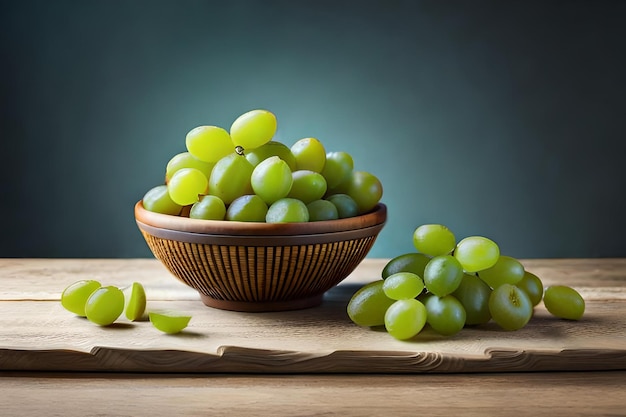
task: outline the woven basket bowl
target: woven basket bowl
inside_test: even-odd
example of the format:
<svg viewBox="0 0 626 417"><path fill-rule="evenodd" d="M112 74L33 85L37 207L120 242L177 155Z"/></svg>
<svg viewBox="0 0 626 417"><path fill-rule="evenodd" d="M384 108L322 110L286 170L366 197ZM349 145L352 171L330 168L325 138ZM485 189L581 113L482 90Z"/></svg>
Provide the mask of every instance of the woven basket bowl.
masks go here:
<svg viewBox="0 0 626 417"><path fill-rule="evenodd" d="M304 223L283 223L279 224L202 220L159 214L145 210L140 200L135 206L135 217L138 227L155 257L179 280L198 291L205 305L221 309L247 312L293 310L313 307L321 304L324 293L345 279L367 255L387 220L387 207L380 203L369 213L356 217L336 220Z"/></svg>

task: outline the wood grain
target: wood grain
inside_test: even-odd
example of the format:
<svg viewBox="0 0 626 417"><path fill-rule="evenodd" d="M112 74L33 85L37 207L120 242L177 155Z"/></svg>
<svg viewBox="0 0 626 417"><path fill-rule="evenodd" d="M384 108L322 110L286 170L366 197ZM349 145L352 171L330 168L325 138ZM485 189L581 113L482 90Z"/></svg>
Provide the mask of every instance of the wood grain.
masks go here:
<svg viewBox="0 0 626 417"><path fill-rule="evenodd" d="M0 300L0 371L88 371L194 373L455 373L541 371L626 370L626 259L586 260L526 260L525 266L540 276L546 285L560 283L576 287L587 300L587 313L580 322L555 319L539 305L530 324L518 332L504 332L493 323L466 329L452 337L442 337L427 329L411 341L396 341L383 331L361 328L351 323L344 309L350 296L364 283L378 278L386 260L367 259L340 285L327 293L321 306L300 311L268 313L238 313L204 307L196 292L176 281L156 260L44 260L0 260L2 287ZM98 327L63 310L58 301L62 289L71 282L85 278L96 278L107 284L123 286L138 280L145 285L151 309L172 309L191 313L193 317L187 331L175 336L161 334L147 322L129 322L122 320L110 327Z"/></svg>

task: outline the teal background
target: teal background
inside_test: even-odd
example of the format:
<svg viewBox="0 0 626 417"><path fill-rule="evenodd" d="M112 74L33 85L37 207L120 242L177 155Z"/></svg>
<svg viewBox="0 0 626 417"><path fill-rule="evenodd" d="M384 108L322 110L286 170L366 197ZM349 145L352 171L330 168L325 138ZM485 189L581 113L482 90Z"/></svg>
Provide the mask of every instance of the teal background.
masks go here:
<svg viewBox="0 0 626 417"><path fill-rule="evenodd" d="M0 257L151 257L134 223L132 206L148 189L161 181L167 160L184 149L185 132L200 124L227 126L240 114L254 108L267 108L278 116L279 128L276 139L290 144L303 137L318 137L329 150L343 150L353 154L357 169L370 171L381 179L390 220L369 256L390 257L413 250L411 239L414 228L423 223L446 223L459 238L477 233L498 241L504 254L525 258L626 256L625 96L626 2L613 1L386 1L0 1L0 124L2 169Z"/></svg>

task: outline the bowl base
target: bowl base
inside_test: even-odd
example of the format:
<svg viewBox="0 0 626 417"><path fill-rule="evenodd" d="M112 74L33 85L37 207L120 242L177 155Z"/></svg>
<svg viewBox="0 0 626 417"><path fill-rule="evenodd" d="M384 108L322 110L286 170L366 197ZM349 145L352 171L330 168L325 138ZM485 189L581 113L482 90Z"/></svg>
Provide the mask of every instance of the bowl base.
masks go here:
<svg viewBox="0 0 626 417"><path fill-rule="evenodd" d="M311 297L300 299L284 301L256 302L235 301L215 299L200 293L201 301L207 306L219 309L226 310L244 312L274 312L281 311L298 310L315 307L322 303L324 294L322 294Z"/></svg>

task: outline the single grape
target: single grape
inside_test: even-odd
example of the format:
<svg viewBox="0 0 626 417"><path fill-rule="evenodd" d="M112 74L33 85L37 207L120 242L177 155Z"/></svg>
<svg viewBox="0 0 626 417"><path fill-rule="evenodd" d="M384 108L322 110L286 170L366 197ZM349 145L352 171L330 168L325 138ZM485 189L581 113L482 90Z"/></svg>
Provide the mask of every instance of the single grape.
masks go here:
<svg viewBox="0 0 626 417"><path fill-rule="evenodd" d="M466 312L461 302L451 295L440 297L433 295L426 299L425 305L427 313L427 322L434 331L443 335L450 336L455 334L462 330L466 322Z"/></svg>
<svg viewBox="0 0 626 417"><path fill-rule="evenodd" d="M384 319L385 327L388 333L395 338L399 340L404 340L412 338L420 332L426 323L427 317L427 312L425 306L419 301L415 299L408 299L406 300L396 300L387 310Z"/></svg>
<svg viewBox="0 0 626 417"><path fill-rule="evenodd" d="M462 305L466 313L465 325L479 325L489 322L491 318L491 314L489 310L489 300L492 290L486 283L477 276L465 273L458 288L452 294Z"/></svg>
<svg viewBox="0 0 626 417"><path fill-rule="evenodd" d="M337 209L338 213L340 219L354 217L358 215L358 206L352 197L346 194L336 194L325 198L329 201L335 205Z"/></svg>
<svg viewBox="0 0 626 417"><path fill-rule="evenodd" d="M424 277L424 271L426 266L431 259L431 258L421 253L410 252L396 256L387 262L383 269L381 274L383 279L385 279L391 275L400 272L410 272L415 274L422 278Z"/></svg>
<svg viewBox="0 0 626 417"><path fill-rule="evenodd" d="M195 157L189 152L183 152L178 154L177 154L169 160L167 164L165 177L166 183L170 180L173 174L180 169L185 168L194 168L203 172L207 178L209 178L215 162L205 162ZM233 147L231 142L231 153Z"/></svg>
<svg viewBox="0 0 626 417"><path fill-rule="evenodd" d="M522 280L525 271L523 265L516 259L509 256L505 256L501 255L493 266L478 272L478 276L486 282L490 287L495 288L505 283L512 284L516 284Z"/></svg>
<svg viewBox="0 0 626 417"><path fill-rule="evenodd" d="M560 285L556 285L546 288L543 298L544 305L549 312L553 315L560 318L572 320L579 320L583 316L585 309L585 302L582 296L574 289L568 286Z"/></svg>
<svg viewBox="0 0 626 417"><path fill-rule="evenodd" d="M351 298L347 306L347 312L350 319L357 325L368 327L381 326L385 323L384 319L386 311L395 301L386 296L383 290L383 280L378 280L369 283L360 288Z"/></svg>
<svg viewBox="0 0 626 417"><path fill-rule="evenodd" d="M115 322L123 312L125 307L125 299L122 290L114 286L106 286L96 289L89 297L85 305L85 314L88 320L101 326L107 326Z"/></svg>
<svg viewBox="0 0 626 417"><path fill-rule="evenodd" d="M222 128L215 126L198 126L187 133L186 138L186 146L189 153L198 159L205 162L214 163L235 150L235 146L228 132Z"/></svg>
<svg viewBox="0 0 626 417"><path fill-rule="evenodd" d="M416 228L413 234L413 242L417 251L429 256L449 255L454 250L456 243L455 237L451 230L445 226L440 224L425 224Z"/></svg>
<svg viewBox="0 0 626 417"><path fill-rule="evenodd" d="M155 328L167 334L175 334L180 332L186 328L191 319L191 316L173 312L149 312L149 319Z"/></svg>
<svg viewBox="0 0 626 417"><path fill-rule="evenodd" d="M199 170L194 168L182 168L174 173L167 185L169 195L173 202L182 206L193 204L199 200L199 195L206 194L208 183L207 177Z"/></svg>
<svg viewBox="0 0 626 417"><path fill-rule="evenodd" d="M309 221L317 221L334 220L338 219L338 212L336 206L329 201L321 199L310 202L311 203L307 204L307 208L309 212Z"/></svg>
<svg viewBox="0 0 626 417"><path fill-rule="evenodd" d="M266 216L266 223L309 222L309 215L307 207L302 201L291 198L283 198L273 203L268 209Z"/></svg>
<svg viewBox="0 0 626 417"><path fill-rule="evenodd" d="M288 197L298 199L307 204L311 202L322 198L326 192L327 186L325 178L320 174L316 172L308 170L297 170L292 173L293 184L289 192Z"/></svg>
<svg viewBox="0 0 626 417"><path fill-rule="evenodd" d="M489 303L489 309L493 320L502 328L509 331L521 329L526 325L532 316L533 307L529 297L525 292L514 285L510 284L502 284L493 290L490 296Z"/></svg>
<svg viewBox="0 0 626 417"><path fill-rule="evenodd" d="M79 316L84 317L86 316L85 311L85 306L88 298L94 291L101 287L100 281L92 280L80 280L72 284L65 288L61 295L61 305L67 310Z"/></svg>
<svg viewBox="0 0 626 417"><path fill-rule="evenodd" d="M308 170L321 173L325 165L326 159L326 152L324 147L318 139L314 138L303 138L294 143L290 149L295 157L297 170Z"/></svg>
<svg viewBox="0 0 626 417"><path fill-rule="evenodd" d="M283 160L288 164L291 171L296 171L296 161L295 157L288 146L278 141L269 141L269 142L255 149L249 150L244 155L253 166L257 166L262 161L272 156L277 156Z"/></svg>
<svg viewBox="0 0 626 417"><path fill-rule="evenodd" d="M388 297L395 300L399 300L415 298L424 290L424 283L421 277L410 272L400 272L387 277L384 281L383 290Z"/></svg>
<svg viewBox="0 0 626 417"><path fill-rule="evenodd" d="M535 274L525 271L523 278L515 285L519 288L526 292L530 299L533 306L537 305L541 302L543 295L544 290L542 281Z"/></svg>
<svg viewBox="0 0 626 417"><path fill-rule="evenodd" d="M250 195L246 195L236 198L229 206L226 213L226 220L232 221L255 222L264 222L268 211L268 205L257 195L252 194Z"/></svg>
<svg viewBox="0 0 626 417"><path fill-rule="evenodd" d="M182 206L174 202L169 195L168 187L165 185L159 185L150 189L144 196L142 200L142 204L145 209L152 212L171 215L177 215L182 211Z"/></svg>
<svg viewBox="0 0 626 417"><path fill-rule="evenodd" d="M464 270L468 272L477 272L492 267L497 261L500 255L499 247L495 242L487 238L480 236L471 236L463 239L457 244L454 253L455 258L460 262Z"/></svg>
<svg viewBox="0 0 626 417"><path fill-rule="evenodd" d="M224 220L226 212L226 207L223 201L219 197L211 195L206 195L201 197L200 201L194 203L190 210L189 217L194 219L215 220Z"/></svg>
<svg viewBox="0 0 626 417"><path fill-rule="evenodd" d="M432 258L425 267L424 274L424 283L428 291L440 297L450 294L456 290L460 284L463 277L463 268L456 258L450 255L441 255Z"/></svg>
<svg viewBox="0 0 626 417"><path fill-rule="evenodd" d="M138 282L133 282L132 286L129 289L129 294L124 296L126 302L124 310L124 313L127 319L134 321L138 320L142 318L145 312L147 301L145 290L142 284Z"/></svg>
<svg viewBox="0 0 626 417"><path fill-rule="evenodd" d="M218 161L214 167L209 182L209 194L217 196L227 205L240 196L249 194L253 194L251 183L251 176L254 168L246 158L236 153L231 153Z"/></svg>
<svg viewBox="0 0 626 417"><path fill-rule="evenodd" d="M291 171L287 163L277 156L272 156L259 163L253 170L251 176L251 185L254 193L263 199L265 203L270 204L282 198L287 197L292 187L293 180Z"/></svg>
<svg viewBox="0 0 626 417"><path fill-rule="evenodd" d="M248 150L260 147L270 141L273 137L277 128L277 121L274 114L266 110L257 109L247 112L239 116L233 123L230 128L230 135L234 145Z"/></svg>
<svg viewBox="0 0 626 417"><path fill-rule="evenodd" d="M347 182L346 194L353 198L357 204L358 208L359 214L363 214L371 211L378 203L382 199L383 191L382 185L379 179L371 173L363 171L354 171L350 176Z"/></svg>
<svg viewBox="0 0 626 417"><path fill-rule="evenodd" d="M326 155L326 159L324 167L321 173L325 178L329 188L337 187L348 179L353 171L354 165L352 156L346 152L340 152L328 152Z"/></svg>

